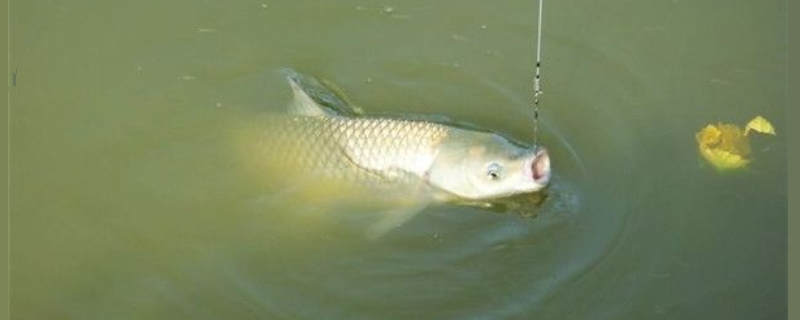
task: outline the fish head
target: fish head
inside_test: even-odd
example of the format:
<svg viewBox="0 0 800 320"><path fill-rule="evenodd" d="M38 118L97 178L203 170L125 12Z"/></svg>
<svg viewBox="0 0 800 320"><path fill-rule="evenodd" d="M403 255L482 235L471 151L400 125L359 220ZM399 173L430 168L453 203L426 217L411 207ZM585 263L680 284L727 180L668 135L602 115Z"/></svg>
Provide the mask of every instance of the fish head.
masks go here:
<svg viewBox="0 0 800 320"><path fill-rule="evenodd" d="M438 154L428 174L429 183L461 199L476 200L484 200L540 191L548 185L551 178L550 158L547 150L543 147L525 148L497 134L480 133L461 137L442 144Z"/></svg>

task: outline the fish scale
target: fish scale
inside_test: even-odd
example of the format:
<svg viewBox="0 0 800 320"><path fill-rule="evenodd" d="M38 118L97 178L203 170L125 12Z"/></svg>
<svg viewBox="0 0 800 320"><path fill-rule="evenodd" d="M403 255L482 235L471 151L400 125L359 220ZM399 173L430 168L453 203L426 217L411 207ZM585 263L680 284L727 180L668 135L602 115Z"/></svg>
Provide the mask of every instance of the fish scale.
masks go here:
<svg viewBox="0 0 800 320"><path fill-rule="evenodd" d="M277 174L285 170L295 170L315 177L366 184L393 182L401 178L419 177L423 176L435 157L439 143L447 136L449 128L439 124L422 121L406 120L387 118L360 118L271 115L256 121L255 136L257 140L252 151L258 154L256 166L274 170Z"/></svg>

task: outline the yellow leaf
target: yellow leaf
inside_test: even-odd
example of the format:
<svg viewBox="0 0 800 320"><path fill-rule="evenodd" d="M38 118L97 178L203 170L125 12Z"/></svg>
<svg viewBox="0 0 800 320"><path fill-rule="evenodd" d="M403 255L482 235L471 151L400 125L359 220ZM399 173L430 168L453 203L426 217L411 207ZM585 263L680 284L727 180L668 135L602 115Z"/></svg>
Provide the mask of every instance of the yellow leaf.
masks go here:
<svg viewBox="0 0 800 320"><path fill-rule="evenodd" d="M746 126L744 135L747 135L750 130L761 133L775 135L776 133L774 128L771 123L761 116L757 116L749 122Z"/></svg>
<svg viewBox="0 0 800 320"><path fill-rule="evenodd" d="M748 164L749 160L739 155L724 150L705 148L701 147L700 152L703 157L719 171L742 168Z"/></svg>
<svg viewBox="0 0 800 320"><path fill-rule="evenodd" d="M742 168L750 162L746 157L750 152L750 147L748 139L743 135L742 131L738 126L720 123L716 125L708 125L696 134L696 138L700 153L704 158L718 170L726 170Z"/></svg>
<svg viewBox="0 0 800 320"><path fill-rule="evenodd" d="M712 125L709 125L704 128L698 133L697 133L696 137L698 144L707 146L716 145L720 143L721 131L717 127Z"/></svg>

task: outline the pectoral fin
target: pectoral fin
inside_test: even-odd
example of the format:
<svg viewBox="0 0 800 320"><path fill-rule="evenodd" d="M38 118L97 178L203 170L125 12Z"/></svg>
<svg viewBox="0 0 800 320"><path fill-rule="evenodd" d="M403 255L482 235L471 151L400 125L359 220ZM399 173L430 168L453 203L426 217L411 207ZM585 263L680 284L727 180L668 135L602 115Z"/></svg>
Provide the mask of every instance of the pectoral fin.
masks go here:
<svg viewBox="0 0 800 320"><path fill-rule="evenodd" d="M426 201L424 202L419 202L403 207L398 207L377 212L378 220L368 227L365 232L367 239L373 241L382 237L394 229L401 226L405 223L413 218L427 207L430 202Z"/></svg>
<svg viewBox="0 0 800 320"><path fill-rule="evenodd" d="M429 186L419 179L401 181L402 186L401 191L394 195L383 195L389 198L387 203L391 203L391 207L375 212L376 220L369 225L365 232L367 239L372 240L377 240L396 228L401 226L418 215L422 211L435 201Z"/></svg>

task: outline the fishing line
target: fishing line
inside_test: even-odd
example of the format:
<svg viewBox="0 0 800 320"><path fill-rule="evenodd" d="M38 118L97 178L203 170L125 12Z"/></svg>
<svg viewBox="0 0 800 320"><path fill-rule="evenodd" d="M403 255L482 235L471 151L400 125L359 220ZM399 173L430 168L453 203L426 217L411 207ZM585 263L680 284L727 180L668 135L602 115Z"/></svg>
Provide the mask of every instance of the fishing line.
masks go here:
<svg viewBox="0 0 800 320"><path fill-rule="evenodd" d="M539 97L543 92L541 89L541 48L543 9L543 0L539 0L538 19L538 29L536 47L535 75L533 85L533 91L534 97L533 101L534 117L534 131L533 135L534 141L534 147L538 147L538 119Z"/></svg>

